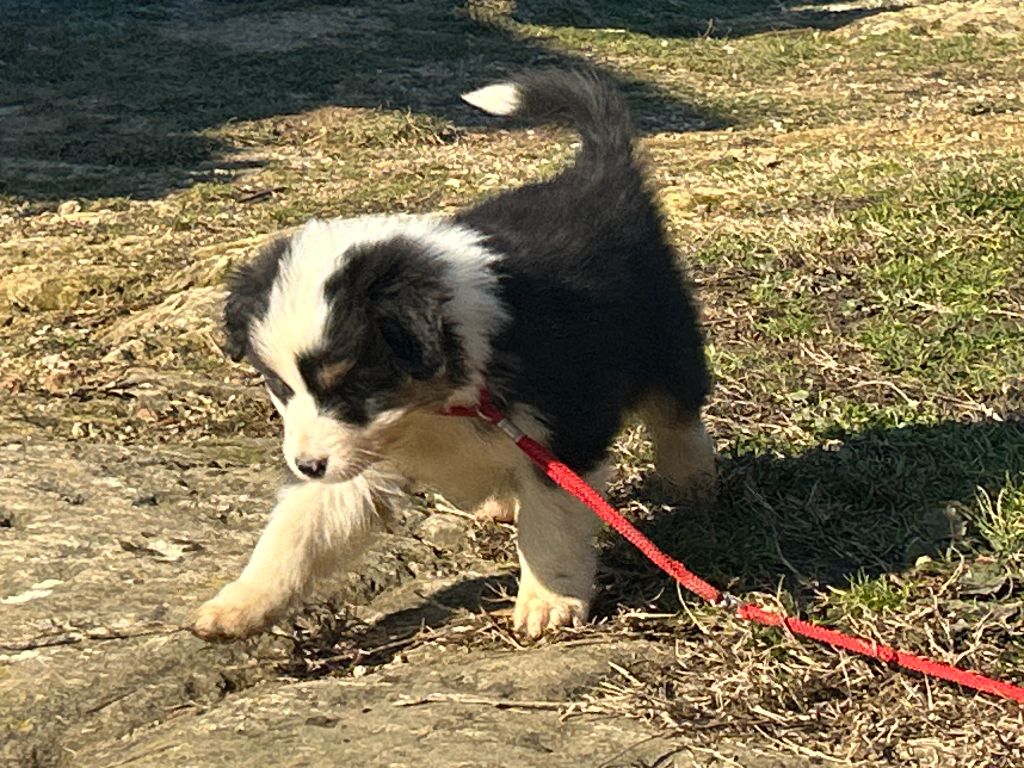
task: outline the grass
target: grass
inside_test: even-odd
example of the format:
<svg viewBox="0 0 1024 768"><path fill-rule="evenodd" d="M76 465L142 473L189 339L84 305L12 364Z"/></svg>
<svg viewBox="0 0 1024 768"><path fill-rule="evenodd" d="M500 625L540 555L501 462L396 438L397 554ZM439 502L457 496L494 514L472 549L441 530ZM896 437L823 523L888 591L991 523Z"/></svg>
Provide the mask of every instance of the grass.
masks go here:
<svg viewBox="0 0 1024 768"><path fill-rule="evenodd" d="M1002 558L1017 559L1024 555L1024 491L1019 482L1008 478L1006 483L994 496L985 490L979 491L975 513L975 523L979 533L989 547Z"/></svg>
<svg viewBox="0 0 1024 768"><path fill-rule="evenodd" d="M470 3L451 8L417 3L322 5L306 2L200 6L200 25L155 2L123 8L95 0L42 30L29 3L14 3L0 35L0 116L12 129L0 131L0 391L2 428L37 438L131 443L223 441L240 434L275 439L277 428L249 370L226 363L217 350L216 309L186 304L186 330L175 325L174 300L217 288L226 270L271 234L315 216L455 209L495 190L550 175L571 156L573 136L553 128L508 132L469 114L457 102L458 91L525 64L596 62L620 80L634 108L667 220L702 300L716 387L706 418L722 455L720 500L707 510L680 505L652 479L650 450L642 428L630 427L615 446L619 472L610 495L666 549L715 582L763 603L1021 681L1020 584L1024 574L1024 333L1023 38L936 28L908 12L863 3L835 13L812 6L765 10L764 3ZM638 662L582 695L590 712L641 717L711 761L731 738L787 758L870 765L1011 765L1024 738L1016 711L746 626L685 600L622 543L606 536L597 624L583 635L653 639L670 653ZM332 612L298 633L294 674L342 633ZM512 643L501 620L476 616L476 630L442 638L484 653ZM480 527L472 554L514 558L507 538ZM58 203L74 198L82 210L59 215ZM876 35L874 23L908 19ZM380 32L396 26L410 32L401 38Z"/></svg>
<svg viewBox="0 0 1024 768"><path fill-rule="evenodd" d="M873 205L858 213L865 228L883 235L873 262L864 273L865 289L875 294L882 309L860 326L859 339L888 371L903 372L929 386L975 391L995 388L1017 376L1024 363L1024 323L1013 307L1022 287L1019 269L1020 252L1020 184L1014 180L974 173L968 176L956 171L932 183L926 191L908 200Z"/></svg>
<svg viewBox="0 0 1024 768"><path fill-rule="evenodd" d="M832 607L836 608L836 616L843 619L854 619L864 616L890 616L902 614L910 604L910 585L890 575L876 578L870 578L863 574L858 574L850 579L849 586L845 589L836 589Z"/></svg>

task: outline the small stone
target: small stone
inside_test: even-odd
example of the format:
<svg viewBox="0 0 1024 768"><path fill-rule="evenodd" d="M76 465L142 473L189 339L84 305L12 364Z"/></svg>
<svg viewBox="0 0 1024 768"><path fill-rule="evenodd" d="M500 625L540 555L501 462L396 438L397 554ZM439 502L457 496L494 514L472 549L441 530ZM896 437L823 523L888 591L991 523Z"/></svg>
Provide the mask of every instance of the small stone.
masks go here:
<svg viewBox="0 0 1024 768"><path fill-rule="evenodd" d="M65 217L77 213L81 211L81 204L76 200L69 200L62 203L58 206L57 212L60 216Z"/></svg>
<svg viewBox="0 0 1024 768"><path fill-rule="evenodd" d="M153 423L158 421L159 416L150 409L144 406L141 406L136 410L135 415L136 418L144 422Z"/></svg>
<svg viewBox="0 0 1024 768"><path fill-rule="evenodd" d="M331 728L335 727L337 725L338 719L322 715L315 715L306 719L306 725L318 727Z"/></svg>
<svg viewBox="0 0 1024 768"><path fill-rule="evenodd" d="M40 382L40 386L46 391L52 394L62 393L67 387L69 380L69 375L67 371L52 371L43 377Z"/></svg>
<svg viewBox="0 0 1024 768"><path fill-rule="evenodd" d="M443 515L437 514L429 517L422 522L417 532L424 541L439 550L448 550L456 548L465 536L464 527L455 520Z"/></svg>

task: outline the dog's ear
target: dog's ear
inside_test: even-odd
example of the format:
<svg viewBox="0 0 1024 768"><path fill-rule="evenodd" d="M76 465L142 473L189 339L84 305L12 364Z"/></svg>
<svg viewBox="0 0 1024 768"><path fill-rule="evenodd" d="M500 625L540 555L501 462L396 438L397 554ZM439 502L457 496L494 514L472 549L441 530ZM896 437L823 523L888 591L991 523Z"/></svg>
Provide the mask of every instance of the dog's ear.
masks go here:
<svg viewBox="0 0 1024 768"><path fill-rule="evenodd" d="M247 354L249 345L248 336L248 326L255 309L255 304L250 298L233 289L229 294L225 303L223 320L225 333L224 353L234 362L240 362Z"/></svg>
<svg viewBox="0 0 1024 768"><path fill-rule="evenodd" d="M444 338L441 310L441 301L428 292L426 296L421 291L405 290L379 300L371 310L380 334L392 353L399 367L415 379L426 380L435 377L445 369Z"/></svg>
<svg viewBox="0 0 1024 768"><path fill-rule="evenodd" d="M226 339L224 349L229 358L235 362L241 361L249 351L249 327L252 320L266 311L270 291L276 278L280 261L289 250L288 238L279 238L264 246L254 261L232 268L227 277L228 293L224 308L223 320Z"/></svg>
<svg viewBox="0 0 1024 768"><path fill-rule="evenodd" d="M350 248L346 254L343 267L325 283L325 292L332 306L332 336L338 339L351 339L368 330L383 354L387 355L398 369L417 380L428 380L446 371L446 337L443 319L443 307L450 297L441 265L422 245L409 238L398 236L384 241L364 244Z"/></svg>
<svg viewBox="0 0 1024 768"><path fill-rule="evenodd" d="M443 307L450 295L437 259L424 252L423 246L411 239L399 236L384 241L355 247L348 252L344 267L326 283L326 290L335 306L337 324L351 322L353 318L361 318L372 326L376 336L399 369L418 380L427 380L444 372L446 365ZM345 329L338 327L335 334L345 334Z"/></svg>

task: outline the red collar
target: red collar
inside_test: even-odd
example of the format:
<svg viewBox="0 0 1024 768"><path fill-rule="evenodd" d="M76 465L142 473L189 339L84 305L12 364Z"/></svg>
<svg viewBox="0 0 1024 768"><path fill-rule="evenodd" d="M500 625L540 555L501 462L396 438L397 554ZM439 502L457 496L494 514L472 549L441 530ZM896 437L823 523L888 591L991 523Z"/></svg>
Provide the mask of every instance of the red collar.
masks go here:
<svg viewBox="0 0 1024 768"><path fill-rule="evenodd" d="M504 415L494 403L489 390L485 387L480 390L477 405L453 405L441 410L441 415L481 418L493 424L497 424L504 419Z"/></svg>

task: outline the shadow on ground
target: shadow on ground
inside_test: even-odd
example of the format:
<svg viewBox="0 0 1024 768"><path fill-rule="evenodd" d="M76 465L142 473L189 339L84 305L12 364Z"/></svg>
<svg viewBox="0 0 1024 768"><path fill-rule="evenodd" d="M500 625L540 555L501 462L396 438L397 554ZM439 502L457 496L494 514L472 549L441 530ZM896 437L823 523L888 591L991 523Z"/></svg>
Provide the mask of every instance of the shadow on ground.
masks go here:
<svg viewBox="0 0 1024 768"><path fill-rule="evenodd" d="M311 2L263 3L184 2L127 4L96 0L88 3L60 2L61 10L23 1L6 10L0 47L0 142L0 192L30 199L115 196L154 197L244 164L227 143L209 130L227 123L295 113L326 105L410 110L440 116L462 124L482 120L459 102L458 93L517 69L542 65L571 65L575 60L546 49L541 42L516 38L500 26L477 19L452 3L403 2L324 4ZM643 113L655 113L685 128L721 122L696 108L675 103L644 83L625 83Z"/></svg>
<svg viewBox="0 0 1024 768"><path fill-rule="evenodd" d="M601 29L619 29L660 37L739 37L767 32L800 29L834 30L863 18L899 9L898 5L881 5L876 7L834 8L840 4L824 0L790 1L767 3L762 0L727 0L723 3L712 0L650 0L633 3L603 0L518 0L513 17L524 22L541 25Z"/></svg>
<svg viewBox="0 0 1024 768"><path fill-rule="evenodd" d="M659 546L717 585L739 592L751 590L773 592L781 585L798 602L827 587L847 587L853 578L903 571L923 556L945 558L951 546L966 548L977 542L977 532L963 513L982 488L994 499L1009 477L1024 474L1024 423L985 422L868 430L830 448L816 448L798 456L781 458L749 454L724 458L721 496L714 508L701 512L674 505L652 482L640 488L621 487L611 500L621 507L633 502L658 511L639 525ZM513 574L465 579L430 595L413 607L391 613L369 624L351 621L329 606L313 613L296 631L293 655L282 671L301 677L318 676L359 665L378 665L389 661L422 639L424 628L440 630L457 617L510 607L517 583ZM594 610L597 617L613 615L621 607L678 610L675 586L623 540L609 535L601 563L602 590Z"/></svg>
<svg viewBox="0 0 1024 768"><path fill-rule="evenodd" d="M459 92L517 69L544 65L569 66L580 60L548 48L542 39L518 36L500 3L430 3L425 0L331 3L309 1L226 3L198 0L125 4L108 0L40 4L18 0L7 4L0 39L0 193L35 201L116 196L148 198L259 162L214 133L223 124L295 113L326 105L411 110L469 125L483 120L458 101ZM732 21L715 29L744 33L796 26L831 28L871 11L841 12L793 11L785 4L768 14L750 0L684 9L680 3L663 0L645 4L549 2L523 3L521 16L528 21L618 26L658 34L703 34L714 17ZM641 129L688 130L724 126L728 120L705 107L677 102L647 83L617 77L633 103Z"/></svg>
<svg viewBox="0 0 1024 768"><path fill-rule="evenodd" d="M774 592L780 585L798 599L828 586L847 587L853 577L903 571L923 556L945 557L953 546L964 548L978 542L977 532L964 512L974 504L979 487L995 498L1009 478L1024 476L1024 422L918 425L895 429L872 429L790 458L748 453L724 457L719 501L708 511L695 511L673 505L653 488L623 488L613 501L621 505L636 497L647 508L662 509L643 523L644 530L662 548L720 586L737 591L756 590ZM656 573L626 542L611 538L604 556L607 584L599 613L623 602L653 600L663 593L666 609L677 603L671 580Z"/></svg>
<svg viewBox="0 0 1024 768"><path fill-rule="evenodd" d="M305 678L325 676L357 666L375 666L388 663L408 649L423 641L426 632L441 630L457 618L511 608L512 602L508 596L515 594L517 583L513 573L491 576L479 576L458 581L428 596L420 595L421 603L388 613L376 621L366 623L354 620L343 610L329 603L306 608L301 616L291 623L293 646L289 658L279 668L284 674Z"/></svg>

